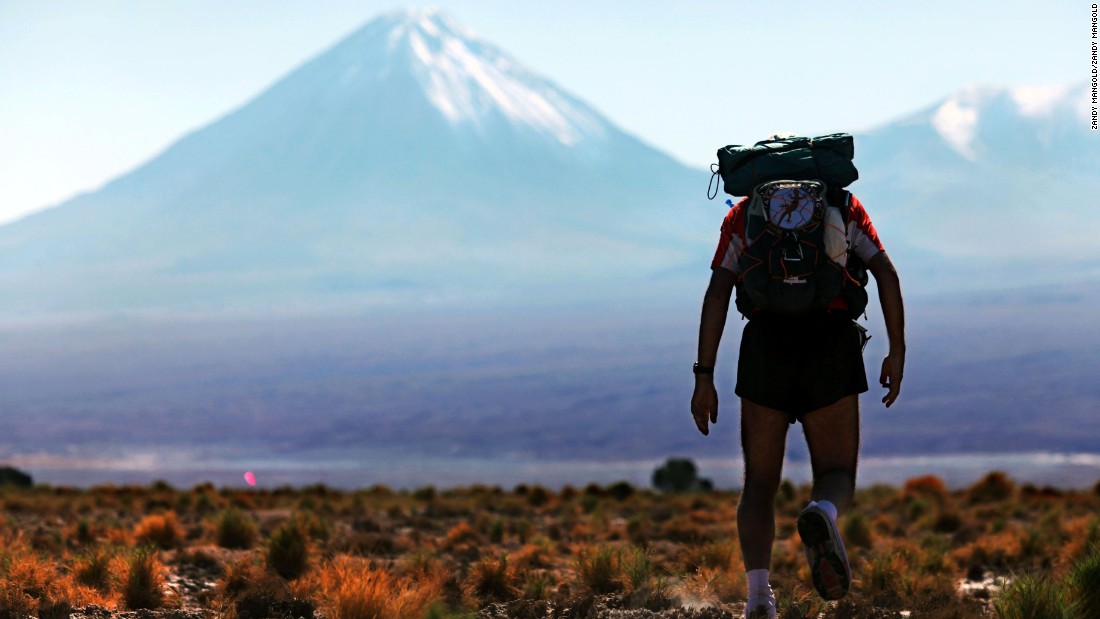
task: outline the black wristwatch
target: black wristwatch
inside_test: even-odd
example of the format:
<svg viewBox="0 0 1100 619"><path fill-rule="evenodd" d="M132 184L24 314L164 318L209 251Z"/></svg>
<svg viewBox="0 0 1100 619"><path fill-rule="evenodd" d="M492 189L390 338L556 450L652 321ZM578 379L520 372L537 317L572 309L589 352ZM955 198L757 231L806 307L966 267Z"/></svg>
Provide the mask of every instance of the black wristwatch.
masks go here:
<svg viewBox="0 0 1100 619"><path fill-rule="evenodd" d="M697 362L693 364L693 374L714 374L714 367L710 366L702 366Z"/></svg>

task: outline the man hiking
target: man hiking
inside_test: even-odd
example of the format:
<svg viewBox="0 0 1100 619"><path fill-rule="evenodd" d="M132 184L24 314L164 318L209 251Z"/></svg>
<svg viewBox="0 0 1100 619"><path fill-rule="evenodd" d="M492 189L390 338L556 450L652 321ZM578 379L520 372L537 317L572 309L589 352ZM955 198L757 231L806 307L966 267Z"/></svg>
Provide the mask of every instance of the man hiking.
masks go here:
<svg viewBox="0 0 1100 619"><path fill-rule="evenodd" d="M808 280L823 279L822 266L797 277L785 271L807 261L813 245L829 245L830 240L812 244L805 239L832 217L841 216L839 229L843 267L845 289L866 295L850 275L853 265L865 265L875 279L889 341L889 352L882 363L879 381L888 390L881 401L889 408L900 392L905 356L903 304L898 277L862 204L849 192L811 180L760 183L735 195L750 195L732 206L724 219L703 304L691 411L699 431L706 436L718 417L718 399L712 375L733 292L737 287L737 306L747 318L740 345L735 393L741 398L741 431L745 476L737 517L739 538L749 585L745 617L774 619L777 607L768 577L775 530L774 499L780 483L788 426L801 422L810 454L813 477L812 499L798 518L798 527L816 590L826 599L843 598L851 584L851 571L835 520L850 506L854 491L859 442L858 394L868 390L862 354L866 331L852 319L863 311L858 295L839 294L804 311L791 309L785 300L769 300L768 295L782 295ZM798 232L781 232L793 213L802 218ZM769 211L775 234L766 242ZM772 136L770 147L791 136ZM723 170L727 194L733 181ZM763 250L753 249L752 243L774 245ZM815 173L824 160L817 156L813 163ZM746 290L760 281L763 292ZM835 212L822 217L822 208L833 207ZM790 204L805 205L800 216ZM766 276L768 270L784 269L782 274ZM785 238L794 236L789 247L781 246ZM847 135L849 160L851 156L851 138Z"/></svg>

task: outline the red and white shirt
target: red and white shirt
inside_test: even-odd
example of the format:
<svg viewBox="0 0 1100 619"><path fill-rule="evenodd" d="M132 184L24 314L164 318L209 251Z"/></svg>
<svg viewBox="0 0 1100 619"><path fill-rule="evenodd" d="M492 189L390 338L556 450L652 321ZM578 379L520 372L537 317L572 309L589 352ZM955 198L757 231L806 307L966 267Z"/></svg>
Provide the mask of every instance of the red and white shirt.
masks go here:
<svg viewBox="0 0 1100 619"><path fill-rule="evenodd" d="M746 219L742 214L742 209L747 207L749 198L745 197L733 206L723 220L719 243L711 265L712 269L721 267L739 275L739 259L746 245L745 234ZM884 250L868 214L859 200L849 192L847 220L847 233L851 251L867 265L873 256Z"/></svg>

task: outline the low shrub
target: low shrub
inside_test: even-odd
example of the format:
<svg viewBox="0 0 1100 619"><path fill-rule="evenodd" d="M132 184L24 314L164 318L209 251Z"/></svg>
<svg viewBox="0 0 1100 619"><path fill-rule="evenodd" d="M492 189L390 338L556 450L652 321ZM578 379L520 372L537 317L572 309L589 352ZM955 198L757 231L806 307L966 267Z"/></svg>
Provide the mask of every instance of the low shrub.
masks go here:
<svg viewBox="0 0 1100 619"><path fill-rule="evenodd" d="M78 584L90 587L104 594L109 593L111 588L111 568L113 553L103 548L97 548L80 555L75 559L73 569L73 577Z"/></svg>
<svg viewBox="0 0 1100 619"><path fill-rule="evenodd" d="M1048 577L1035 574L1026 574L1011 582L994 602L994 607L1002 619L1073 619L1072 608L1060 583Z"/></svg>
<svg viewBox="0 0 1100 619"><path fill-rule="evenodd" d="M911 497L918 496L932 498L941 503L947 498L948 492L944 482L939 477L932 475L926 475L907 480L903 487L903 495Z"/></svg>
<svg viewBox="0 0 1100 619"><path fill-rule="evenodd" d="M784 619L817 619L827 607L825 602L816 594L803 589L795 588L787 588L779 591L777 598L777 614Z"/></svg>
<svg viewBox="0 0 1100 619"><path fill-rule="evenodd" d="M645 587L649 580L652 574L652 560L645 548L631 547L620 560L622 568L630 583L632 590L637 591Z"/></svg>
<svg viewBox="0 0 1100 619"><path fill-rule="evenodd" d="M607 488L607 494L611 497L621 502L624 501L630 497L635 493L635 489L633 485L626 481L620 481L612 484Z"/></svg>
<svg viewBox="0 0 1100 619"><path fill-rule="evenodd" d="M617 592L623 588L622 577L622 569L619 554L607 546L600 546L594 550L587 547L583 548L578 552L575 562L576 572L581 585L593 594L603 594Z"/></svg>
<svg viewBox="0 0 1100 619"><path fill-rule="evenodd" d="M37 605L35 599L25 593L19 583L6 578L0 578L0 619L23 619L34 614Z"/></svg>
<svg viewBox="0 0 1100 619"><path fill-rule="evenodd" d="M1080 617L1100 617L1100 546L1094 546L1089 554L1075 563L1072 567L1067 577L1067 582L1070 594L1075 603Z"/></svg>
<svg viewBox="0 0 1100 619"><path fill-rule="evenodd" d="M956 511L944 510L938 514L932 524L933 531L940 533L953 533L959 530L962 526L963 522L961 517Z"/></svg>
<svg viewBox="0 0 1100 619"><path fill-rule="evenodd" d="M506 555L502 554L495 559L487 558L477 562L471 567L463 588L464 597L471 606L480 607L488 603L508 601L515 598L518 593L515 583L516 579L515 570L509 567Z"/></svg>
<svg viewBox="0 0 1100 619"><path fill-rule="evenodd" d="M545 600L549 598L551 590L554 584L553 580L545 570L535 570L527 573L524 583L523 590L523 596L525 599L538 600Z"/></svg>
<svg viewBox="0 0 1100 619"><path fill-rule="evenodd" d="M7 557L2 557L4 565L0 568L9 581L19 584L23 592L35 598L41 598L45 596L49 588L59 577L56 567L50 562L21 547Z"/></svg>
<svg viewBox="0 0 1100 619"><path fill-rule="evenodd" d="M127 562L126 571L122 579L121 593L124 605L130 610L162 608L166 601L164 590L165 581L163 565L158 561L155 551L148 548L142 548L133 552Z"/></svg>
<svg viewBox="0 0 1100 619"><path fill-rule="evenodd" d="M526 500L528 504L533 507L541 507L546 505L553 499L553 494L547 489L541 486L535 485L527 494Z"/></svg>
<svg viewBox="0 0 1100 619"><path fill-rule="evenodd" d="M140 545L152 545L162 549L171 549L180 546L185 534L174 511L168 511L163 513L146 516L136 525L133 532L135 541Z"/></svg>
<svg viewBox="0 0 1100 619"><path fill-rule="evenodd" d="M215 538L218 545L225 548L234 549L245 549L250 548L255 544L257 533L256 526L253 520L241 510L234 508L230 508L220 513L216 521L215 528Z"/></svg>
<svg viewBox="0 0 1100 619"><path fill-rule="evenodd" d="M901 578L901 572L895 559L896 555L892 553L884 553L871 560L869 572L866 577L865 589L874 596L898 596L900 592Z"/></svg>
<svg viewBox="0 0 1100 619"><path fill-rule="evenodd" d="M309 551L308 536L301 523L295 520L291 520L279 527L271 536L268 541L265 555L267 564L270 568L284 578L291 580L295 579L302 575L309 567Z"/></svg>
<svg viewBox="0 0 1100 619"><path fill-rule="evenodd" d="M864 548L871 548L873 543L871 527L865 515L861 512L855 511L845 516L843 527L843 538L846 544L853 546Z"/></svg>
<svg viewBox="0 0 1100 619"><path fill-rule="evenodd" d="M358 559L342 557L322 568L316 578L318 593L325 616L329 619L403 619L423 616L430 606L440 598L441 588L439 581L433 578L424 579L400 578L394 576L385 570Z"/></svg>
<svg viewBox="0 0 1100 619"><path fill-rule="evenodd" d="M1015 490L1015 485L1005 472L998 471L989 472L967 490L968 498L971 503L986 503L1006 500L1012 496Z"/></svg>

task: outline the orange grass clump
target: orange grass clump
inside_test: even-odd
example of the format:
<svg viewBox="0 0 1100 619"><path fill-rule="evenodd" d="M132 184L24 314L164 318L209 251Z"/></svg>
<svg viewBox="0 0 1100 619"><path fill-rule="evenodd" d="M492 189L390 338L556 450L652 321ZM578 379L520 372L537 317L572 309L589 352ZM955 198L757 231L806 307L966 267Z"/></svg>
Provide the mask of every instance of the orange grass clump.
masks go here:
<svg viewBox="0 0 1100 619"><path fill-rule="evenodd" d="M163 513L146 516L135 527L133 533L135 541L141 545L150 545L163 549L171 549L180 546L184 536L178 517L174 511L168 511Z"/></svg>
<svg viewBox="0 0 1100 619"><path fill-rule="evenodd" d="M909 479L905 483L902 490L902 496L906 499L930 499L941 505L948 499L948 491L945 484L939 477L932 475L928 475Z"/></svg>
<svg viewBox="0 0 1100 619"><path fill-rule="evenodd" d="M23 591L19 583L7 578L0 578L0 617L7 619L16 619L33 615L37 607L37 603L35 599Z"/></svg>
<svg viewBox="0 0 1100 619"><path fill-rule="evenodd" d="M396 577L386 570L363 560L349 557L339 557L318 570L312 577L326 617L330 619L401 619L423 616L429 607L441 597L441 584L437 578L423 577L419 579Z"/></svg>
<svg viewBox="0 0 1100 619"><path fill-rule="evenodd" d="M579 585L594 594L605 594L619 591L624 588L624 575L621 563L620 553L608 546L601 546L594 548L583 546L578 549L574 564Z"/></svg>
<svg viewBox="0 0 1100 619"><path fill-rule="evenodd" d="M165 567L157 558L155 552L150 549L140 549L135 551L126 559L121 577L121 592L122 600L126 607L132 610L162 608L168 601L164 591L165 580Z"/></svg>
<svg viewBox="0 0 1100 619"><path fill-rule="evenodd" d="M7 579L20 585L23 592L36 598L41 598L47 595L51 585L61 577L53 563L45 560L32 553L20 550L9 557L5 571Z"/></svg>
<svg viewBox="0 0 1100 619"><path fill-rule="evenodd" d="M480 607L491 602L502 602L515 599L520 591L517 586L518 578L516 569L508 564L507 556L503 554L495 558L485 558L479 561L472 566L463 587L464 598L474 607Z"/></svg>

